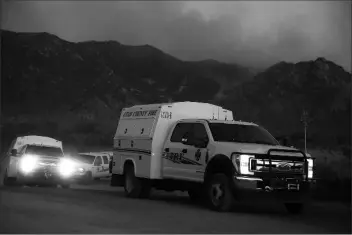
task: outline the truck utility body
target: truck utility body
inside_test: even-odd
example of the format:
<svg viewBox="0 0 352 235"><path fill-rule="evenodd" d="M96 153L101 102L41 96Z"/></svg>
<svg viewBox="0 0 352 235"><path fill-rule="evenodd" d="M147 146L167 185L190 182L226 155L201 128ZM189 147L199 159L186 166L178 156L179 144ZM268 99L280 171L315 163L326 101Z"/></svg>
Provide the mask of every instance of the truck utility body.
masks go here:
<svg viewBox="0 0 352 235"><path fill-rule="evenodd" d="M114 139L114 152L111 169L112 173L111 186L124 186L128 196L137 197L147 197L151 187L168 190L187 190L192 199L207 198L213 209L220 210L228 210L233 199L238 199L246 191L278 192L283 191L287 193L294 192L297 200L301 200L301 195L308 191L309 180L312 176L312 159L308 159L304 153L296 149L281 146L271 134L263 128L253 123L238 121L234 120L232 112L221 107L206 103L186 102L179 102L170 104L141 105L123 109ZM218 189L219 184L228 191L225 196L223 190ZM298 202L294 204L295 208L300 208L302 203ZM291 203L286 205L294 210ZM231 198L227 195L231 192Z"/></svg>
<svg viewBox="0 0 352 235"><path fill-rule="evenodd" d="M37 136L22 136L14 139L7 153L7 158L9 158L8 164L5 170L5 176L4 181L5 185L10 185L16 183L20 183L32 185L41 184L50 184L55 185L59 184L64 187L69 187L69 177L73 167L66 158L65 160L62 146L62 142L49 137Z"/></svg>

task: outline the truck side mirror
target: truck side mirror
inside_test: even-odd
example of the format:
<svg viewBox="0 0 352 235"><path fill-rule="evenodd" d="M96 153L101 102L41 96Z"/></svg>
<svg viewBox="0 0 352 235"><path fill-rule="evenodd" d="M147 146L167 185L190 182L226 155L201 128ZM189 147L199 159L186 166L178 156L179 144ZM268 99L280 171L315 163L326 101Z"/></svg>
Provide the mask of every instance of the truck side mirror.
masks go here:
<svg viewBox="0 0 352 235"><path fill-rule="evenodd" d="M17 156L17 149L12 149L11 152L11 156Z"/></svg>

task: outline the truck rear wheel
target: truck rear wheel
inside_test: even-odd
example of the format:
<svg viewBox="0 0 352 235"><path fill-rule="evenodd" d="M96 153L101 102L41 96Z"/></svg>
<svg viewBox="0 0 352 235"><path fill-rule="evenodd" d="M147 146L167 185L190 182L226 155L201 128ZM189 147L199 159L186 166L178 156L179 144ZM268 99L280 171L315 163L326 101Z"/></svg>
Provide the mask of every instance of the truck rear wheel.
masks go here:
<svg viewBox="0 0 352 235"><path fill-rule="evenodd" d="M233 197L232 191L231 189L230 182L227 176L223 174L215 174L210 177L209 183L208 181L207 186L207 197L210 208L216 211L223 212L229 211L232 207L234 198Z"/></svg>
<svg viewBox="0 0 352 235"><path fill-rule="evenodd" d="M293 214L299 214L303 212L304 206L302 203L285 203L286 210L290 213Z"/></svg>
<svg viewBox="0 0 352 235"><path fill-rule="evenodd" d="M142 186L141 182L135 175L133 166L131 166L127 165L125 171L125 177L124 188L126 196L132 198L138 198L141 194L142 190Z"/></svg>

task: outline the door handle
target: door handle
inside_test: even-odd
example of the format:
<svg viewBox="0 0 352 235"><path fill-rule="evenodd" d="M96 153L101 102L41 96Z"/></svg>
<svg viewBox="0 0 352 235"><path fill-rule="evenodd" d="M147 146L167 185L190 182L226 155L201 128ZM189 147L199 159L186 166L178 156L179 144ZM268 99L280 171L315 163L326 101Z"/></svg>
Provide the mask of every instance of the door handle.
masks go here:
<svg viewBox="0 0 352 235"><path fill-rule="evenodd" d="M183 153L187 153L187 149L183 149L182 152Z"/></svg>
<svg viewBox="0 0 352 235"><path fill-rule="evenodd" d="M165 148L165 152L169 152L169 148Z"/></svg>

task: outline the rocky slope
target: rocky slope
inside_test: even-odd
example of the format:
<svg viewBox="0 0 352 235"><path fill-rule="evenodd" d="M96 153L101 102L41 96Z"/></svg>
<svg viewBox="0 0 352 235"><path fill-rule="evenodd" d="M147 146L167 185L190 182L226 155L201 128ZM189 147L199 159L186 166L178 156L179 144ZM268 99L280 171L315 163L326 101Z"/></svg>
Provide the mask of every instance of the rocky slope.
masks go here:
<svg viewBox="0 0 352 235"><path fill-rule="evenodd" d="M87 144L109 144L117 123L120 109L124 106L132 104L189 100L209 102L220 104L235 111L236 117L261 123L276 135L302 136L302 128L299 120L303 107L312 114L313 121L310 126L309 136L319 145L345 145L350 142L351 75L335 64L323 58L311 61L294 64L284 62L277 64L258 74L254 74L251 69L232 64L226 64L211 60L196 62L182 61L148 45L140 46L127 46L114 41L70 43L48 33L18 33L2 30L1 39L2 68L1 73L2 137L5 142L16 134L39 133L54 136L70 142L83 142Z"/></svg>

